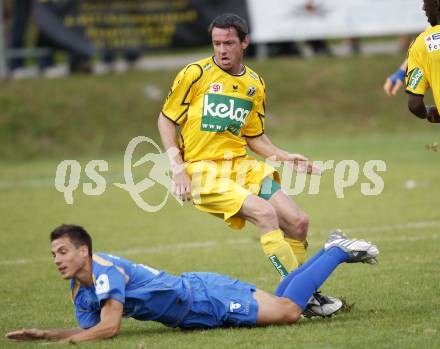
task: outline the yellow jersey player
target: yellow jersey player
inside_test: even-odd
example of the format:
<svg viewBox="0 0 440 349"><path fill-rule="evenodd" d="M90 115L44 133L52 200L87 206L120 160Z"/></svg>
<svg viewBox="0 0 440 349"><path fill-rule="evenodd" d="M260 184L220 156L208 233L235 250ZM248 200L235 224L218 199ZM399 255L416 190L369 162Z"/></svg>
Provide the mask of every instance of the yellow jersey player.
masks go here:
<svg viewBox="0 0 440 349"><path fill-rule="evenodd" d="M411 112L419 118L426 119L430 122L439 123L440 119L437 107L440 105L440 0L424 0L423 8L425 12L429 22L432 26L417 37L411 46L408 53L408 67L406 77L406 91L408 94L408 107ZM425 91L431 87L435 102L435 106L425 106L424 99Z"/></svg>
<svg viewBox="0 0 440 349"><path fill-rule="evenodd" d="M241 229L247 220L255 225L262 232L261 241L264 252L279 273L283 277L306 261L308 218L292 199L281 190L278 175L274 168L247 155L247 147L264 158L286 163L295 168L301 167L309 173L320 173L303 155L291 153L276 147L265 133L265 84L261 76L243 64L244 53L249 44L248 26L242 18L234 14L223 14L214 19L209 28L214 52L213 56L187 65L176 77L158 119L158 126L163 145L170 156L173 181L173 194L184 201L192 201L197 208L221 218L234 229ZM332 313L343 306L339 299L317 295L311 301L311 308L319 315ZM178 143L176 127L182 127Z"/></svg>

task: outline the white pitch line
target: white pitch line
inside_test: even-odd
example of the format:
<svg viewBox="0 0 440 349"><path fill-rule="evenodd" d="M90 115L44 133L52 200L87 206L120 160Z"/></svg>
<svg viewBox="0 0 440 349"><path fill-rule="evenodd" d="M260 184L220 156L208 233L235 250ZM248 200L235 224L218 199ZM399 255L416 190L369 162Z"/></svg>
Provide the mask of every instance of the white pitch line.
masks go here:
<svg viewBox="0 0 440 349"><path fill-rule="evenodd" d="M34 179L12 180L0 180L0 190L16 189L21 188L19 189L26 188L48 188L54 186L54 179L45 178L41 178L39 179Z"/></svg>
<svg viewBox="0 0 440 349"><path fill-rule="evenodd" d="M440 221L424 221L420 222L413 222L401 224L388 225L372 227L365 227L347 228L346 230L350 232L365 232L363 231L372 232L379 232L396 230L415 229L420 229L440 226Z"/></svg>
<svg viewBox="0 0 440 349"><path fill-rule="evenodd" d="M55 188L54 182L55 180L55 172L53 177L27 178L19 179L13 180L15 179L7 180L3 179L2 181L0 178L0 190L20 189L35 188L33 189L50 188ZM120 181L123 177L123 173L106 173L105 179L109 182ZM80 182L81 185L86 180ZM54 167L54 173L56 168Z"/></svg>
<svg viewBox="0 0 440 349"><path fill-rule="evenodd" d="M181 243L170 245L160 245L152 247L140 248L135 248L111 252L117 255L128 255L151 254L163 253L172 250L187 250L214 247L221 244L221 242L213 240L206 241L189 243ZM362 232L366 231L371 232L378 232L398 230L417 229L421 229L440 226L440 221L422 221L420 222L413 222L402 224L387 225L372 227L357 227L346 230L350 232ZM419 236L403 237L394 237L390 236L375 238L375 241L409 241L432 240L440 239L440 236ZM39 262L47 262L48 259L42 258L38 258L34 259L0 260L0 266L23 265ZM223 242L228 245L245 244L249 244L254 242L257 240L250 238L246 239L229 239Z"/></svg>
<svg viewBox="0 0 440 349"><path fill-rule="evenodd" d="M10 260L0 261L0 265L6 265L4 266L11 265L16 265L29 264L34 262L37 260L29 259L19 259L15 260Z"/></svg>
<svg viewBox="0 0 440 349"><path fill-rule="evenodd" d="M160 245L155 247L141 248L137 248L112 252L112 254L119 255L127 255L150 254L155 254L165 252L172 250L181 249L191 249L211 247L217 244L217 242L213 240L209 240L209 241L189 243L182 243L170 245Z"/></svg>

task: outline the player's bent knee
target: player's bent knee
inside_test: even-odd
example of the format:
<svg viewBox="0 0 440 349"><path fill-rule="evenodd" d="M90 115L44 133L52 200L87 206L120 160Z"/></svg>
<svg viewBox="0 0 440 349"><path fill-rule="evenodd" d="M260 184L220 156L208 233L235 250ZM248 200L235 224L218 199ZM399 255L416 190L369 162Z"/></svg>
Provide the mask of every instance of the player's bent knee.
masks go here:
<svg viewBox="0 0 440 349"><path fill-rule="evenodd" d="M282 320L282 324L292 324L296 322L300 319L302 313L302 309L296 304L290 300L289 299L285 299L283 303L282 310L283 308Z"/></svg>
<svg viewBox="0 0 440 349"><path fill-rule="evenodd" d="M301 213L301 214L295 217L291 217L290 221L288 224L288 228L289 236L297 240L305 240L307 239L307 235L309 224L309 220L308 216L304 213Z"/></svg>
<svg viewBox="0 0 440 349"><path fill-rule="evenodd" d="M307 237L307 233L309 225L309 218L305 213L303 214L302 214L299 220L299 230L302 235L303 235L303 239L306 239Z"/></svg>
<svg viewBox="0 0 440 349"><path fill-rule="evenodd" d="M294 304L288 308L288 314L286 318L286 323L288 324L292 324L296 322L300 319L302 312L301 308L298 305Z"/></svg>

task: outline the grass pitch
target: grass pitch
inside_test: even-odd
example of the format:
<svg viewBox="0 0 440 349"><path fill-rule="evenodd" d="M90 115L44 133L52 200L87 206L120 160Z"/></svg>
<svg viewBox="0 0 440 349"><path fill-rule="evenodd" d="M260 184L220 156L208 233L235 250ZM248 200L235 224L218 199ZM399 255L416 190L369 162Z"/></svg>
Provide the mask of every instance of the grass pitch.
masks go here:
<svg viewBox="0 0 440 349"><path fill-rule="evenodd" d="M377 244L381 252L378 266L357 265L343 265L330 277L322 292L346 299L352 308L330 319L302 320L294 326L200 331L185 331L170 329L156 323L124 320L120 336L112 340L81 345L92 348L344 348L440 348L439 252L440 240L440 189L438 183L440 168L440 153L426 146L440 141L438 127L412 119L406 113L402 95L392 100L381 100L380 89L379 76L365 80L365 96L346 90L344 96L325 84L322 93L333 97L322 105L322 110L332 111L331 133L322 126L331 123L314 102L317 97L310 92L299 96L299 138L294 137L295 113L290 104L293 97L278 100L272 95L274 119L269 121L269 131L278 145L318 160L357 160L361 166L368 160L379 159L386 161L387 171L381 174L385 184L382 194L368 197L361 194L361 184L369 181L360 171L358 183L344 191L345 199L338 199L333 188L334 170L323 173L319 195L300 194L294 198L308 213L311 221L309 240L311 255L322 246L328 231L337 227L345 228L351 236L370 239ZM171 198L163 209L156 213L146 213L137 207L127 192L115 187L112 183L123 181L122 167L124 146L107 156L94 148L76 156L83 169L90 159L103 159L109 162L109 172L103 174L108 184L105 193L99 196L86 196L79 187L74 193L74 205L66 205L62 194L54 189L55 169L59 162L72 156L66 145L65 152L27 161L14 159L0 161L0 188L1 235L0 244L0 333L24 327L54 328L75 326L73 310L68 291L69 285L60 278L50 258L48 233L59 223L74 223L83 225L94 236L94 250L112 253L177 274L186 271L212 271L230 275L255 284L264 290L273 291L278 283L278 277L264 256L259 243L257 229L249 225L241 232L232 231L220 220L200 212L187 203L182 207ZM165 193L163 187L155 186L143 194L150 203L160 202ZM367 109L373 95L378 99L377 105L369 106L373 111L381 105L390 112L388 121L381 119ZM41 343L18 344L0 338L0 348L24 348L41 347ZM330 75L340 69L338 61L325 60ZM148 130L154 130L154 119L147 119L144 134L151 136ZM368 59L369 67L380 67L381 59ZM288 127L283 127L290 112L292 120ZM143 168L136 175L142 177L148 169ZM293 64L286 60L277 63L286 65ZM115 77L108 80L114 82L121 78ZM88 181L83 172L82 182ZM346 68L353 71L353 64ZM60 83L72 84L71 80ZM91 80L90 84L101 83Z"/></svg>

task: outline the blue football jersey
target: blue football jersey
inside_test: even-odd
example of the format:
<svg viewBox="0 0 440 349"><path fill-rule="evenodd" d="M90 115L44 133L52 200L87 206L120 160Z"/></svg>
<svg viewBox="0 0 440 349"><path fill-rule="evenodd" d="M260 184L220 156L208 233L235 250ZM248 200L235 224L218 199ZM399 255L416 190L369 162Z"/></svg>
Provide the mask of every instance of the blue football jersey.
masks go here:
<svg viewBox="0 0 440 349"><path fill-rule="evenodd" d="M80 284L75 279L71 280L72 299L74 303L77 322L81 328L89 328L99 323L101 309L104 301L111 298L123 304L123 316L145 321L147 320L158 321L170 327L177 327L188 312L191 305L190 286L183 278L174 276L147 266L129 261L109 254L98 253L93 255L92 269L94 283L89 287Z"/></svg>

